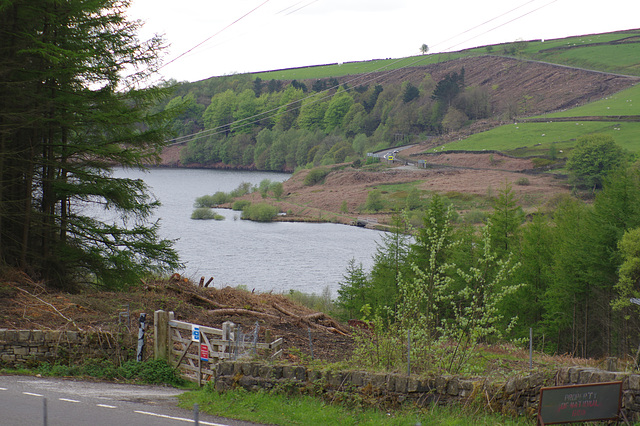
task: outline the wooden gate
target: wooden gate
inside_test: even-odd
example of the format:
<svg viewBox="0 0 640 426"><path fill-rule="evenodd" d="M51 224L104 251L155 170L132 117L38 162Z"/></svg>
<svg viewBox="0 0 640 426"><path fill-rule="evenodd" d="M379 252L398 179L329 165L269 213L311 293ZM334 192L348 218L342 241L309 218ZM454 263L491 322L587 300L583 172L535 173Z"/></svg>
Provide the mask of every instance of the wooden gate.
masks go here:
<svg viewBox="0 0 640 426"><path fill-rule="evenodd" d="M248 342L244 338L239 326L231 322L225 322L221 329L175 320L173 312L157 311L154 316L155 332L154 344L155 348L155 357L167 359L170 363L181 370L183 376L187 379L199 383L210 380L214 374L215 364L223 360L238 359L246 357L275 358L281 354L283 339L279 338L269 343L258 343L257 338L258 329L254 330L255 337ZM266 341L270 341L270 334L268 329L264 336Z"/></svg>

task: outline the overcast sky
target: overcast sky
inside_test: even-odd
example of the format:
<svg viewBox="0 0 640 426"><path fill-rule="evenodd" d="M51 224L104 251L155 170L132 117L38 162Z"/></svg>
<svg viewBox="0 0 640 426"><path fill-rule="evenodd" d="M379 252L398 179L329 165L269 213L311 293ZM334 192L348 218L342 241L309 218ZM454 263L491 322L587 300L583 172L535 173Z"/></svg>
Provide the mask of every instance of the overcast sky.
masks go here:
<svg viewBox="0 0 640 426"><path fill-rule="evenodd" d="M547 39L636 28L640 27L640 0L613 0L594 2L571 0L460 0L456 1L396 0L211 0L131 0L130 17L146 22L140 37L147 38L153 34L162 34L170 46L164 62L168 64L161 71L164 78L182 81L195 81L215 76L329 63L405 57L420 54L420 46L427 43L431 53L460 50L464 48L518 40Z"/></svg>

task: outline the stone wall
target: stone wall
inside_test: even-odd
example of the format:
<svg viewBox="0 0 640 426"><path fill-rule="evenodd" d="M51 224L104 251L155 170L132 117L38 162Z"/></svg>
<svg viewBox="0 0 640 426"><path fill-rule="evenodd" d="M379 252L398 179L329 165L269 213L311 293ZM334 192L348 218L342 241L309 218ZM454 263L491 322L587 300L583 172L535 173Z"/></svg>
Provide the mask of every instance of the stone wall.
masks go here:
<svg viewBox="0 0 640 426"><path fill-rule="evenodd" d="M620 372L610 372L589 368L576 367L562 368L556 371L545 373L536 372L529 375L510 378L506 381L489 381L484 378L465 378L447 375L424 377L354 371L336 371L309 369L303 366L285 365L272 365L250 362L222 362L217 365L214 378L216 390L224 390L239 386L251 390L280 388L300 392L327 393L352 392L362 398L376 398L377 403L396 405L406 401L412 401L419 405L434 403L444 404L456 402L461 403L477 403L490 406L491 410L506 414L536 417L540 392L541 387L623 381L622 407L624 416L630 421L640 421L640 375Z"/></svg>
<svg viewBox="0 0 640 426"><path fill-rule="evenodd" d="M0 364L9 367L34 366L43 361L64 363L73 362L89 358L107 358L116 362L123 361L135 356L135 350L138 338L130 333L116 334L105 332L60 331L56 330L47 331L33 330L14 330L0 329Z"/></svg>

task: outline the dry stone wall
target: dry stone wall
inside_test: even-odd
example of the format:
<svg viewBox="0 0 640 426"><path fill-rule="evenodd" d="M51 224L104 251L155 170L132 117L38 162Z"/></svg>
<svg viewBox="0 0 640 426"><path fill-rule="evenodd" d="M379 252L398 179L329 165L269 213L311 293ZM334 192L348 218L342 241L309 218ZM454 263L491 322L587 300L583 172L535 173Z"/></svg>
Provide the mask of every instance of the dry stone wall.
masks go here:
<svg viewBox="0 0 640 426"><path fill-rule="evenodd" d="M136 354L131 349L136 347L137 339L130 333L115 334L106 332L64 331L56 330L14 330L0 329L0 364L9 367L34 366L41 362L74 362L89 358L106 358L115 361L123 361Z"/></svg>
<svg viewBox="0 0 640 426"><path fill-rule="evenodd" d="M640 375L621 372L610 372L590 368L576 367L562 368L556 371L546 373L536 372L529 375L513 377L505 381L490 381L485 378L467 378L446 375L425 377L355 371L337 371L310 369L303 366L287 365L269 365L251 362L222 362L217 365L214 378L216 389L223 390L240 387L250 390L281 388L300 392L311 391L315 393L355 392L362 398L374 397L380 402L396 405L406 401L412 401L419 405L431 404L470 403L476 402L489 406L491 410L506 414L536 417L541 387L623 381L622 407L623 415L630 421L640 421Z"/></svg>

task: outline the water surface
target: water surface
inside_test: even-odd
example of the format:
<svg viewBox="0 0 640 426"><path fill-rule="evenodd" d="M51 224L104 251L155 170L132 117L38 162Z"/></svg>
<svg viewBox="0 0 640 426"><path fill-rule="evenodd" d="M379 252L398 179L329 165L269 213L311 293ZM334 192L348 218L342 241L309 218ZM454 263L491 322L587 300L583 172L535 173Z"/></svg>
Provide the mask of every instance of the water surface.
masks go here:
<svg viewBox="0 0 640 426"><path fill-rule="evenodd" d="M230 192L244 182L256 185L265 178L274 181L285 181L291 175L276 173L216 170L202 169L152 169L147 172L119 169L114 172L118 177L142 178L162 204L155 214L161 220L160 237L176 240L175 247L186 267L182 273L197 282L201 276L214 277L215 287L244 285L248 290L286 292L291 289L320 294L327 285L335 298L349 260L353 258L369 270L372 264L372 257L376 249L376 241L380 241L380 232L351 226L323 223L291 223L285 222L263 223L240 220L240 212L224 209L214 209L225 217L224 221L190 219L195 199L200 196L213 194L218 191Z"/></svg>

